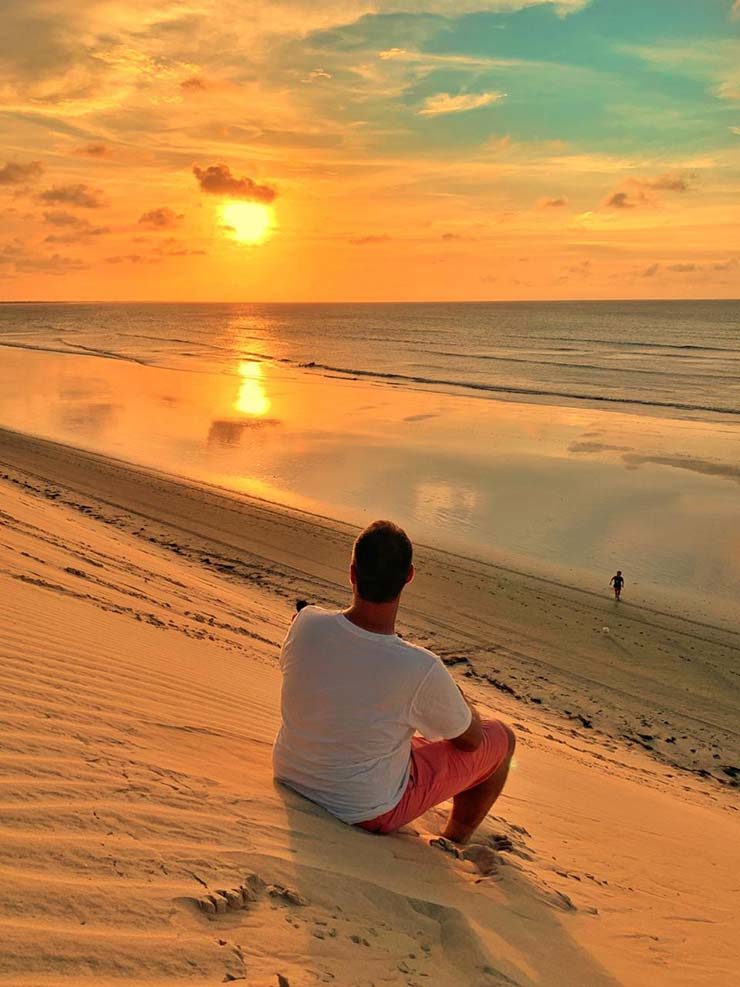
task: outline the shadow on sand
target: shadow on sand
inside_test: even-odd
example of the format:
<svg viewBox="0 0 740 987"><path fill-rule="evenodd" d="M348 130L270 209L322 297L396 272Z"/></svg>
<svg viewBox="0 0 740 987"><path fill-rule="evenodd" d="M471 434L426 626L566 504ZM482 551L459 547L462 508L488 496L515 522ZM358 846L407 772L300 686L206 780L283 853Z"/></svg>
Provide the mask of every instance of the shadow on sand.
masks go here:
<svg viewBox="0 0 740 987"><path fill-rule="evenodd" d="M472 866L431 848L421 830L431 820L429 814L414 825L421 831L406 829L390 836L376 836L345 825L282 785L275 785L285 810L284 828L295 860L288 878L324 917L318 919L319 937L309 937L308 948L311 967L343 984L399 983L426 983L441 987L484 987L489 984L522 987L619 987L619 983L569 934L568 925L577 909L530 874L504 862L489 879L472 873ZM360 948L343 965L324 938L325 934L357 944ZM589 915L587 920L598 922L598 915Z"/></svg>

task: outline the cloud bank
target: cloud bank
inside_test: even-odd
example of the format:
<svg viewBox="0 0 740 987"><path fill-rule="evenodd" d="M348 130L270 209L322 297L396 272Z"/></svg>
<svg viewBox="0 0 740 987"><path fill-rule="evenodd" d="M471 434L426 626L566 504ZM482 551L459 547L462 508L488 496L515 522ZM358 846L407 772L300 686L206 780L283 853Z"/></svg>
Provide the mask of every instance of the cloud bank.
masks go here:
<svg viewBox="0 0 740 987"><path fill-rule="evenodd" d="M184 217L183 214L178 214L168 207L161 207L142 214L138 221L140 225L163 229L175 227Z"/></svg>
<svg viewBox="0 0 740 987"><path fill-rule="evenodd" d="M246 177L238 178L232 174L228 166L221 164L216 164L203 169L198 166L193 167L193 172L197 179L202 190L210 194L227 196L234 198L265 203L273 202L277 194L276 190L268 186L255 183L253 179Z"/></svg>
<svg viewBox="0 0 740 987"><path fill-rule="evenodd" d="M40 193L38 197L42 202L65 204L86 208L99 208L107 204L101 190L95 190L84 184L80 183L53 187Z"/></svg>
<svg viewBox="0 0 740 987"><path fill-rule="evenodd" d="M8 160L4 167L0 168L0 185L12 185L23 184L35 180L40 177L44 170L43 164L39 161L31 161L25 164Z"/></svg>

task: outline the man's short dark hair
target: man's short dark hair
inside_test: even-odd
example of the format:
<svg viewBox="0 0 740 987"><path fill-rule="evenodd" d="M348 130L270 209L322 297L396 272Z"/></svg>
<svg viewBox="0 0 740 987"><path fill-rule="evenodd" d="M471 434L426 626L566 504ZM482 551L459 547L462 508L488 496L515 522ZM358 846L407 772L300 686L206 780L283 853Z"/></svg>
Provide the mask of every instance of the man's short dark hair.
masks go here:
<svg viewBox="0 0 740 987"><path fill-rule="evenodd" d="M412 563L413 551L411 541L403 530L392 521L378 520L371 524L361 532L354 544L353 561L355 566L357 590L361 598L369 602L380 603L390 602L398 597L407 582Z"/></svg>

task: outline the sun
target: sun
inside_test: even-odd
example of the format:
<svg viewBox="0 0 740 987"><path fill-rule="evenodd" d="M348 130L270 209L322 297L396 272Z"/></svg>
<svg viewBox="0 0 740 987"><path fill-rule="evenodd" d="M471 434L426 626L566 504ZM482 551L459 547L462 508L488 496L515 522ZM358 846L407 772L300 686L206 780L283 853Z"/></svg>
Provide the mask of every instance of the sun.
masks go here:
<svg viewBox="0 0 740 987"><path fill-rule="evenodd" d="M240 242L252 244L262 243L268 236L273 226L273 210L268 206L257 202L241 201L230 201L221 206L220 212L222 221L227 228L228 234L234 239Z"/></svg>

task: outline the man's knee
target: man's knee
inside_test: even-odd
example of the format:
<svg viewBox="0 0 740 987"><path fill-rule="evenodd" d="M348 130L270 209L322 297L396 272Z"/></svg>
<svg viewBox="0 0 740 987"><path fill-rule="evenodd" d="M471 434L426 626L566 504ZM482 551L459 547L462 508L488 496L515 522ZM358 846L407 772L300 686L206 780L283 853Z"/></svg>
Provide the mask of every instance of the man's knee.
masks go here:
<svg viewBox="0 0 740 987"><path fill-rule="evenodd" d="M493 720L485 720L483 723L484 729L490 726L496 729L503 729L506 735L508 744L507 759L509 759L513 756L516 746L516 737L512 729L506 724L501 721Z"/></svg>

